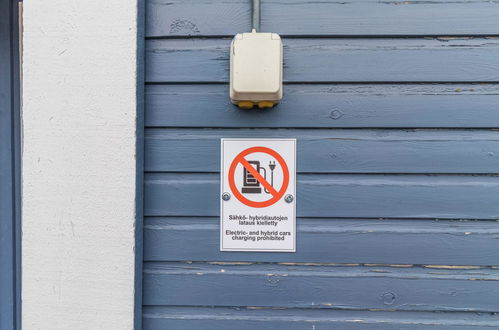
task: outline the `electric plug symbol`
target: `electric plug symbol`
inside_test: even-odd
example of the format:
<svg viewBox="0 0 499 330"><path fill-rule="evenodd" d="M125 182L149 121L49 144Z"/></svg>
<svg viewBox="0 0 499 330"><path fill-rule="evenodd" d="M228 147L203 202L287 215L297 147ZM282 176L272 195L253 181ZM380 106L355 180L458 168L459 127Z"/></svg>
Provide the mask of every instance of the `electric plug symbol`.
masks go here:
<svg viewBox="0 0 499 330"><path fill-rule="evenodd" d="M271 184L272 188L274 186L273 177L273 173L276 167L275 161L269 161L269 167L271 171ZM271 193L265 188L264 191L269 194ZM266 174L265 177L266 179Z"/></svg>

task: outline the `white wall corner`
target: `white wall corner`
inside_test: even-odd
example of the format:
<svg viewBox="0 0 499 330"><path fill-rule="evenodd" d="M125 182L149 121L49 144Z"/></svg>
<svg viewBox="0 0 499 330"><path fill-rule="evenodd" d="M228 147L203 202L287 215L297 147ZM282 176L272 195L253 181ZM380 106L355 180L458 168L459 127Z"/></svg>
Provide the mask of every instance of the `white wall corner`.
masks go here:
<svg viewBox="0 0 499 330"><path fill-rule="evenodd" d="M22 254L22 321L24 330L39 329L55 330L82 329L133 329L134 298L136 162L137 0L82 1L78 0L24 1L23 81Z"/></svg>

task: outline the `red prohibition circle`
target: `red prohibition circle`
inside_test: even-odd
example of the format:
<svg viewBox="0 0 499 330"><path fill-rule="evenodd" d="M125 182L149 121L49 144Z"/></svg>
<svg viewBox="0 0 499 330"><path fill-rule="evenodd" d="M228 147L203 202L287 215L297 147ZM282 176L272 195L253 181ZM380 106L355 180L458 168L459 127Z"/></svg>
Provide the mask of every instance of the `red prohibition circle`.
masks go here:
<svg viewBox="0 0 499 330"><path fill-rule="evenodd" d="M229 185L232 192L239 201L248 206L256 208L261 208L270 206L280 200L285 193L289 184L289 172L287 164L280 154L272 149L265 147L258 146L256 147L252 147L244 150L235 157L229 168L228 177ZM250 164L251 169L243 164L247 162L244 157L248 155L257 152L269 154L277 160L281 167L283 172L283 183L281 188L278 192L274 189L270 190L273 196L273 197L268 200L259 202L250 200L245 197L240 193L235 184L235 172L237 165L241 163L250 173L253 168ZM265 184L259 180L260 175L259 174L254 177L263 185Z"/></svg>

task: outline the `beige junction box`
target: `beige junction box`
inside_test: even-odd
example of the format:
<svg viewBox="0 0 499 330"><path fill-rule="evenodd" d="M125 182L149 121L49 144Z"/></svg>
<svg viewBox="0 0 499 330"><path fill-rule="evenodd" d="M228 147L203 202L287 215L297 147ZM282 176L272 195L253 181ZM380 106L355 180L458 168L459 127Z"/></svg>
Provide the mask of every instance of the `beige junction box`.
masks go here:
<svg viewBox="0 0 499 330"><path fill-rule="evenodd" d="M257 106L260 108L269 108L275 105L282 99L283 93L282 83L283 71L283 50L281 38L278 34L272 33L258 33L253 30L253 32L237 34L234 38L231 44L230 55L230 96L232 103L237 104L240 108L249 109Z"/></svg>

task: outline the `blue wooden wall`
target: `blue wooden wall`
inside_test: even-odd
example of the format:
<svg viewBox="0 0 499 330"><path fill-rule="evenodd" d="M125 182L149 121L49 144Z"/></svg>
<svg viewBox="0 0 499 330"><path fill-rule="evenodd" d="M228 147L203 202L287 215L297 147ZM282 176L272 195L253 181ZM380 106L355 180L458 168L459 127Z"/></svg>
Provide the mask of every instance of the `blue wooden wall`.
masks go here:
<svg viewBox="0 0 499 330"><path fill-rule="evenodd" d="M20 182L19 173L20 167L19 122L20 118L19 107L19 68L17 2L9 0L0 0L0 330L7 330L20 329L20 216L19 212L20 202Z"/></svg>
<svg viewBox="0 0 499 330"><path fill-rule="evenodd" d="M284 43L285 97L275 109L244 111L233 106L228 99L229 47L233 34L251 30L251 0L148 0L146 4L145 77L145 141L143 325L145 330L184 329L477 329L499 327L499 176L499 3L495 1L374 1L262 0L262 31L281 33ZM297 253L255 253L219 252L219 155L220 137L290 137L298 139Z"/></svg>

